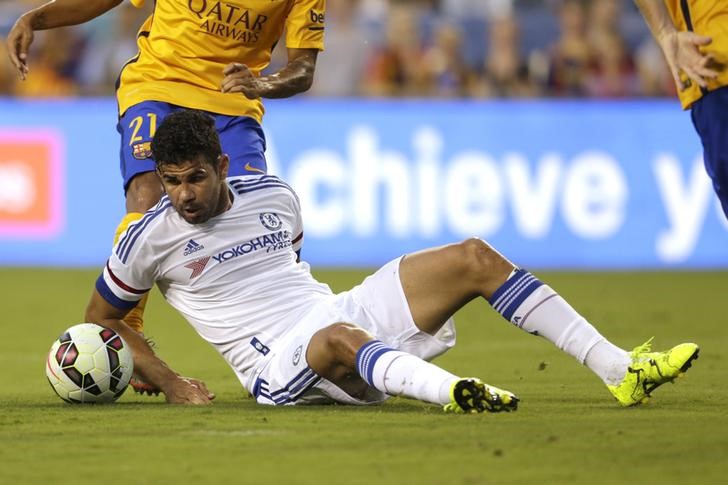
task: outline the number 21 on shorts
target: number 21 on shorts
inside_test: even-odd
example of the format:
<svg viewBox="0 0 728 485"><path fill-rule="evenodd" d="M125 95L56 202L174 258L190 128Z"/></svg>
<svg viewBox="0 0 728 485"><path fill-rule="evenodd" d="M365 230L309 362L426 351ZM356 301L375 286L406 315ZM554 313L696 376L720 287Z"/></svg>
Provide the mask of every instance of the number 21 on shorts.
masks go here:
<svg viewBox="0 0 728 485"><path fill-rule="evenodd" d="M157 113L146 113L146 116L137 116L130 121L129 128L133 130L130 137L129 144L132 148L134 158L141 160L146 159L151 157L151 140L156 132L157 122ZM142 134L147 135L146 140ZM145 127L145 119L147 122Z"/></svg>

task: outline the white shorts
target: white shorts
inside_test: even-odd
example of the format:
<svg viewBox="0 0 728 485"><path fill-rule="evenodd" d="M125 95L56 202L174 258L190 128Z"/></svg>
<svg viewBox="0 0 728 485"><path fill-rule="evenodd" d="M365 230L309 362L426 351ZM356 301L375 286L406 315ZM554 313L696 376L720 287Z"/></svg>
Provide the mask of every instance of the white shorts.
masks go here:
<svg viewBox="0 0 728 485"><path fill-rule="evenodd" d="M308 345L312 337L318 330L339 322L357 325L382 342L393 348L407 352L429 361L455 345L454 319L450 318L434 336L422 332L415 325L399 277L400 258L388 263L353 289L333 296L317 304L287 333L275 345L253 373L252 379L246 386L260 404L284 405L322 403L368 404L381 402L389 396L373 388L369 389L363 399L354 399L328 380L320 377L309 368L305 358Z"/></svg>

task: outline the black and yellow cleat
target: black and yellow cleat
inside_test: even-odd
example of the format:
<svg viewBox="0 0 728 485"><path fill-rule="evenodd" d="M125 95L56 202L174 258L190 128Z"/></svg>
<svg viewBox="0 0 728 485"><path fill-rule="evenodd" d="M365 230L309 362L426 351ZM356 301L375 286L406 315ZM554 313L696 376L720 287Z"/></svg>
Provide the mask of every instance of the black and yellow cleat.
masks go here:
<svg viewBox="0 0 728 485"><path fill-rule="evenodd" d="M516 411L519 403L519 398L511 392L488 385L476 378L464 378L455 382L450 390L451 402L443 406L445 412L459 413L506 412Z"/></svg>

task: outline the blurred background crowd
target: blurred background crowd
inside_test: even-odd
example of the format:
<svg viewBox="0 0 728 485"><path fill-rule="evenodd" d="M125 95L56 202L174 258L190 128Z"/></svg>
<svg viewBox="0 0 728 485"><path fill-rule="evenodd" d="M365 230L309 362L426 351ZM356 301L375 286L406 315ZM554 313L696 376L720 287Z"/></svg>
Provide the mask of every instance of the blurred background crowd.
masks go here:
<svg viewBox="0 0 728 485"><path fill-rule="evenodd" d="M314 86L307 96L323 96L512 98L517 97L586 97L609 98L674 95L674 85L659 51L631 0L327 0L326 29L326 50L319 58ZM142 10L136 9L126 2L98 19L80 26L37 33L29 60L30 79L21 83L7 60L5 42L0 49L0 95L36 97L111 95L121 66L136 53L135 34L152 7L152 0ZM0 4L0 33L4 38L19 14L45 0L3 0ZM285 64L285 49L281 42L274 53L271 70Z"/></svg>

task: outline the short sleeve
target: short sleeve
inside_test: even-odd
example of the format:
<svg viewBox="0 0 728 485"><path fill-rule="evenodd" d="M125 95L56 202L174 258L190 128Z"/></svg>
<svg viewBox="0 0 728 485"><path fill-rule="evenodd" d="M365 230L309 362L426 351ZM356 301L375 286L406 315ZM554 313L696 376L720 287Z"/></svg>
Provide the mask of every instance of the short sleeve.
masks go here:
<svg viewBox="0 0 728 485"><path fill-rule="evenodd" d="M324 50L325 8L325 0L296 0L290 12L286 21L286 46L290 48L313 49Z"/></svg>
<svg viewBox="0 0 728 485"><path fill-rule="evenodd" d="M303 221L301 213L300 202L295 192L291 192L294 218L294 223L292 235L292 247L295 253L300 253L303 243L303 236L304 232L303 227Z"/></svg>
<svg viewBox="0 0 728 485"><path fill-rule="evenodd" d="M146 227L145 220L149 215L130 226L128 230L123 234L113 251L96 283L96 288L99 293L108 303L117 308L128 309L135 307L137 303L154 285L157 265L157 258L153 255L144 233Z"/></svg>

